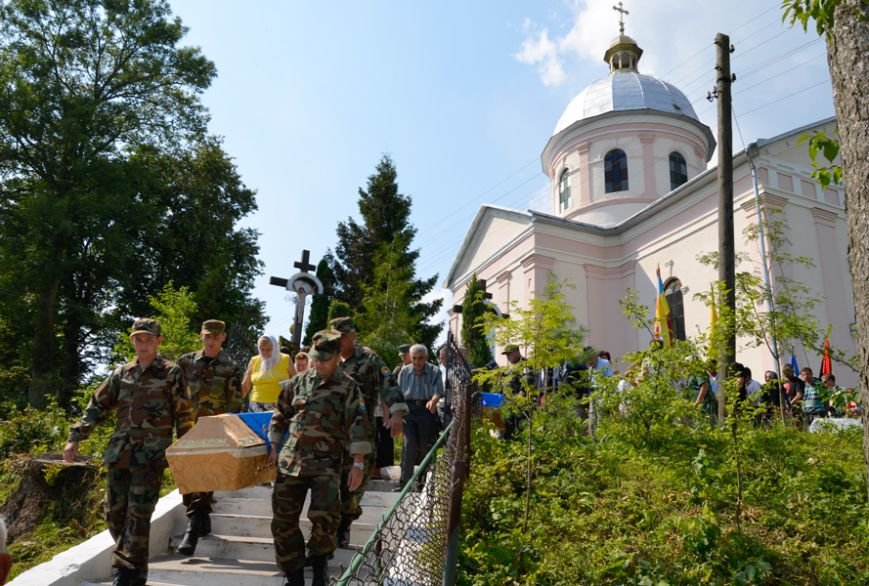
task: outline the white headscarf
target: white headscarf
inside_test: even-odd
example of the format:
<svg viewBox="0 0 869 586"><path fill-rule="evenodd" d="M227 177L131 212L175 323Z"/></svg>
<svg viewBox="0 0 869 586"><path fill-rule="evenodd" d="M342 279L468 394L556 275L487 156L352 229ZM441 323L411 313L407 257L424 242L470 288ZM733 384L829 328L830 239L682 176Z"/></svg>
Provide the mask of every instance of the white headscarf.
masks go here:
<svg viewBox="0 0 869 586"><path fill-rule="evenodd" d="M267 359L262 357L261 361L260 372L264 374L272 370L278 362L280 358L280 349L276 337L264 335L257 340L257 347L264 341L269 342L272 348L272 352L271 357Z"/></svg>

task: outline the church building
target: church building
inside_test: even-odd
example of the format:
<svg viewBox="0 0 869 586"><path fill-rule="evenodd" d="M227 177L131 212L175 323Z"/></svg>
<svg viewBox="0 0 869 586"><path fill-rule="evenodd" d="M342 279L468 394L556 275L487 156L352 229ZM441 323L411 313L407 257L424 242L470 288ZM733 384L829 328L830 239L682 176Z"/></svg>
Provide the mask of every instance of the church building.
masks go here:
<svg viewBox="0 0 869 586"><path fill-rule="evenodd" d="M567 105L542 153L541 166L551 185L551 212L524 211L489 205L480 206L444 282L460 305L470 276L485 279L493 301L505 314L513 301L524 307L530 298L543 294L551 274L570 285L564 290L578 324L587 328L589 345L610 351L614 358L649 346L649 332L632 328L618 303L629 288L638 292L640 302L654 310L657 291L656 268L660 268L677 338L693 337L710 326L710 310L694 293L710 291L718 270L698 262L698 255L718 250L718 193L716 168L706 169L717 143L711 130L699 120L688 98L676 86L638 71L643 49L623 31L603 54L610 74L588 86ZM736 251L750 259L737 264L736 270L763 274L759 241L745 241L743 230L759 221L757 203L781 210L790 254L814 259L814 268L791 264L776 267L770 278L782 274L810 285L822 300L814 315L822 329L832 325L831 345L852 355L856 346L850 330L855 320L847 253L847 232L843 191L838 185L822 189L812 178L807 143L796 144L801 136L816 129L832 134L836 121L828 119L769 138L758 140L733 157L734 224ZM745 340L737 340L737 360L749 366L760 381L765 370L778 370L767 347L750 348ZM799 365L818 368L821 358L813 349L794 348ZM854 386L857 377L847 369L833 364L840 385ZM460 332L461 314L450 316L450 331ZM786 361L792 351L787 340L781 349Z"/></svg>

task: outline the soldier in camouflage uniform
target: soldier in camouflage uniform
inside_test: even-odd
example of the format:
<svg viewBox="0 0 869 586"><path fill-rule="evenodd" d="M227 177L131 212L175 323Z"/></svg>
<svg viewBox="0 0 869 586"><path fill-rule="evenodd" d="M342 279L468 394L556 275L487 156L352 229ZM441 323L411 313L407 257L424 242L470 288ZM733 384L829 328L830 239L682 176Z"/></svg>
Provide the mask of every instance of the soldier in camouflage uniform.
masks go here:
<svg viewBox="0 0 869 586"><path fill-rule="evenodd" d="M269 434L271 445L270 460L279 466L272 500L273 512L272 529L277 564L286 576L285 586L304 586L305 542L298 521L309 489L311 493L308 517L313 526L308 546L314 574L312 586L326 586L326 559L336 548L336 531L340 517L339 484L343 460L350 454L349 490L353 491L361 485L364 475L364 459L372 450L367 414L358 385L339 367L340 332L325 330L315 334L309 354L313 367L291 379L289 387L282 391L272 418ZM278 448L288 430L288 439L278 453Z"/></svg>
<svg viewBox="0 0 869 586"><path fill-rule="evenodd" d="M157 351L163 339L159 322L149 318L135 319L131 336L137 359L115 369L95 390L79 423L72 426L64 454L65 460L74 462L80 440L86 438L97 424L104 420L112 410L117 410L117 423L105 453L105 460L108 465L107 522L110 533L115 540L113 559L113 586L145 586L147 578L150 521L159 493L166 465L165 450L172 442L173 426L179 438L191 428L195 422L192 403L178 366L162 357Z"/></svg>
<svg viewBox="0 0 869 586"><path fill-rule="evenodd" d="M370 442L375 443L375 421L374 416L377 403L381 401L386 405L388 412L383 414L383 418L389 417L392 438L403 434L403 417L408 410L400 389L395 382L390 371L379 356L371 349L356 345L357 332L351 317L342 317L331 320L330 326L341 333L341 351L342 367L360 386L369 418L368 427L371 433ZM361 500L374 467L373 456L366 456L364 481L357 490L348 490L346 479L350 471L350 463L345 461L341 485L341 521L338 528L337 539L339 548L349 548L350 525L362 515Z"/></svg>
<svg viewBox="0 0 869 586"><path fill-rule="evenodd" d="M227 338L225 322L214 319L204 321L199 334L204 346L201 350L183 355L178 359L178 365L182 371L193 402L196 418L221 414L229 412L240 413L242 406L241 379L240 368L221 347ZM183 494L188 522L184 536L177 549L178 554L189 556L194 554L198 539L211 533L211 525L210 514L212 510L213 492Z"/></svg>

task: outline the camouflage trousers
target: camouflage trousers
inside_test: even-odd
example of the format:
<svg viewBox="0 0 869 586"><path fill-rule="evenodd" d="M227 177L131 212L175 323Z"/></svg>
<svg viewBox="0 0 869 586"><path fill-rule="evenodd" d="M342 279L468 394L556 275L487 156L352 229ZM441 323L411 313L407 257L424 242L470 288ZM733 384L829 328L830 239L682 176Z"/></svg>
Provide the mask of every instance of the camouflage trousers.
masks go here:
<svg viewBox="0 0 869 586"><path fill-rule="evenodd" d="M312 526L311 535L307 545L311 556L324 556L333 552L337 547L337 532L340 513L337 474L303 477L294 477L278 472L272 497L273 517L271 527L274 540L276 563L283 572L288 575L304 567L305 551L305 541L299 525L300 517L308 490L311 494L308 516Z"/></svg>
<svg viewBox="0 0 869 586"><path fill-rule="evenodd" d="M203 492L201 493L189 493L182 495L182 501L186 509L186 514L188 518L192 517L195 513L203 513L206 515L210 515L212 511L213 497L213 492Z"/></svg>
<svg viewBox="0 0 869 586"><path fill-rule="evenodd" d="M151 517L159 497L166 461L155 461L140 467L132 468L109 466L108 472L107 509L107 525L115 544L113 555L113 566L134 569L147 572L149 552L149 541Z"/></svg>

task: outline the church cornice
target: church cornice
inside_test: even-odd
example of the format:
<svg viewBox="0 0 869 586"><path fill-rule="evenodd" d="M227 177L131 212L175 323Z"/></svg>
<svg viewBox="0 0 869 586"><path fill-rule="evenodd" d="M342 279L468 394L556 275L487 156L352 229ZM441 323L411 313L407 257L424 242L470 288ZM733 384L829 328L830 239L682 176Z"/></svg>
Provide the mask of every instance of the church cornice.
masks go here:
<svg viewBox="0 0 869 586"><path fill-rule="evenodd" d="M576 143L591 141L601 136L627 132L633 135L648 129L654 132L662 132L667 119L684 123L693 130L692 134L699 135L697 145L706 148L706 162L710 160L715 148L716 142L710 129L701 122L687 115L655 110L647 109L645 110L615 110L577 121L551 137L544 148L541 157L542 170L547 176L551 175L551 165L555 162L557 153L564 150L576 148ZM634 118L636 130L620 129L614 133L608 124L621 118ZM647 120L635 120L639 116ZM642 125L649 125L643 129ZM659 117L660 121L654 119Z"/></svg>

